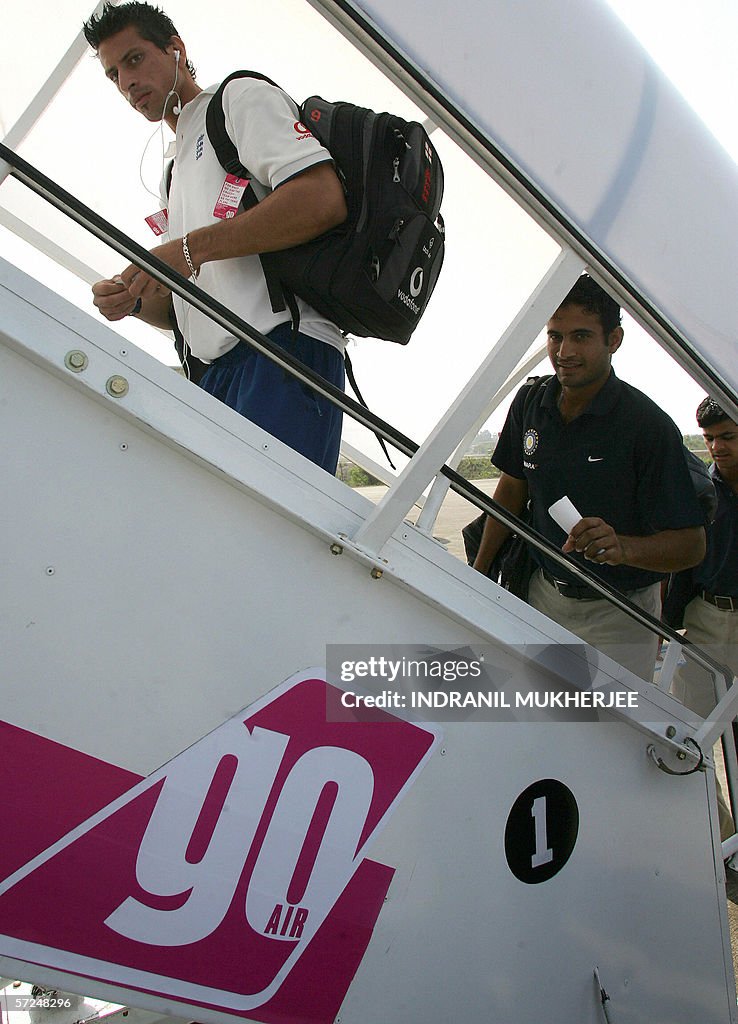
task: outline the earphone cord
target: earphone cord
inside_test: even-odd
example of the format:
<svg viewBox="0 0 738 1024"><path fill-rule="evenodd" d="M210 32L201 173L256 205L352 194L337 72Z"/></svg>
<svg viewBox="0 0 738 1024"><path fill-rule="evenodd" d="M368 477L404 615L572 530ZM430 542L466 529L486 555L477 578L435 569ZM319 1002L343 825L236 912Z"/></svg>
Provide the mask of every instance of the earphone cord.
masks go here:
<svg viewBox="0 0 738 1024"><path fill-rule="evenodd" d="M161 194L153 192L146 184L143 174L143 165L149 147L155 136L159 133L161 142L161 158L162 170L161 174L163 178L165 161L165 144L163 128L164 124L164 116L170 97L176 97L177 103L176 109L178 114L177 106L181 108L181 98L176 90L178 81L180 52L175 50L175 76L171 88L165 98L163 106L161 118L158 125L147 141L143 149L139 165L139 176L143 189L158 201L161 201Z"/></svg>
<svg viewBox="0 0 738 1024"><path fill-rule="evenodd" d="M162 194L153 192L146 184L143 175L143 165L149 146L158 132L161 140L161 178L163 179L165 172L165 143L163 131L164 121L164 116L170 97L176 97L177 103L174 108L174 113L179 114L181 110L181 98L176 90L178 81L180 52L175 49L175 76L171 88L167 94L164 101L161 118L157 127L147 141L143 150L139 166L139 175L141 183L144 189L160 203ZM191 308L189 304L185 303L185 309L184 322L182 326L183 343L183 368L187 379L191 379L191 372L188 359L190 349L186 339L186 332L188 325ZM191 279L194 283L195 279L193 275Z"/></svg>

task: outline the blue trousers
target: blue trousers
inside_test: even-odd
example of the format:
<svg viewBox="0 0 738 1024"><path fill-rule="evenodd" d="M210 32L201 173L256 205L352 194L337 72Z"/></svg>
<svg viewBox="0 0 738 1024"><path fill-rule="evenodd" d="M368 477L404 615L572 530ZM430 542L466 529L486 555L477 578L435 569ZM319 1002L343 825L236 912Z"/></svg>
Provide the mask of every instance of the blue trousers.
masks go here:
<svg viewBox="0 0 738 1024"><path fill-rule="evenodd" d="M212 363L199 382L200 387L333 475L337 469L342 423L342 411L247 344L239 342L235 347ZM332 346L301 333L294 334L290 323L284 323L273 329L267 337L339 389L345 388L343 355Z"/></svg>

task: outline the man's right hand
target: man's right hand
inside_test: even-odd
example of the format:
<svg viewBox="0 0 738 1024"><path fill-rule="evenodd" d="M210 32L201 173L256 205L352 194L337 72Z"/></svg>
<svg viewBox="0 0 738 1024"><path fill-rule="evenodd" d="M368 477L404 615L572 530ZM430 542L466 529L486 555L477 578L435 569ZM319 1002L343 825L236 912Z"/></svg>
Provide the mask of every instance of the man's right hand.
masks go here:
<svg viewBox="0 0 738 1024"><path fill-rule="evenodd" d="M137 298L131 295L128 288L120 277L98 281L92 287L94 305L105 318L110 321L118 321L131 314L136 306Z"/></svg>

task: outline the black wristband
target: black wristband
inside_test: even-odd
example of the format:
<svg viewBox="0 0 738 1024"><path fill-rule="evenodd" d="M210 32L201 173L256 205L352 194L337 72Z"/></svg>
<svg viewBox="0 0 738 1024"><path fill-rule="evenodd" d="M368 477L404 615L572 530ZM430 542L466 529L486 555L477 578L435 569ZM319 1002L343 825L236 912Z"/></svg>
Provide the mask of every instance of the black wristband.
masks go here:
<svg viewBox="0 0 738 1024"><path fill-rule="evenodd" d="M128 315L132 316L136 315L141 312L142 306L142 299L139 297L136 302L135 306Z"/></svg>

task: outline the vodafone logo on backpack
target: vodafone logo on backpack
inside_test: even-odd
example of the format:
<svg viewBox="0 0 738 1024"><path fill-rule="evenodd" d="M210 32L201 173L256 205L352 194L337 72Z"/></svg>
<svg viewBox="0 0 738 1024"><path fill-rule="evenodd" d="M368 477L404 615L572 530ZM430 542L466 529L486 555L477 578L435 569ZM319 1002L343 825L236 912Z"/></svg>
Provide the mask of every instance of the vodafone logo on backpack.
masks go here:
<svg viewBox="0 0 738 1024"><path fill-rule="evenodd" d="M7 832L0 854L0 953L35 966L75 975L70 990L85 991L85 979L140 993L135 1004L157 1009L173 1001L197 1008L197 1020L218 1022L226 1015L255 1017L268 1023L304 1019L332 1022L362 960L395 869L367 858L371 846L430 756L438 736L433 727L410 723L384 712L342 708L341 690L326 682L322 669L299 673L145 778L6 723L0 723L0 776L11 781L13 829Z"/></svg>

